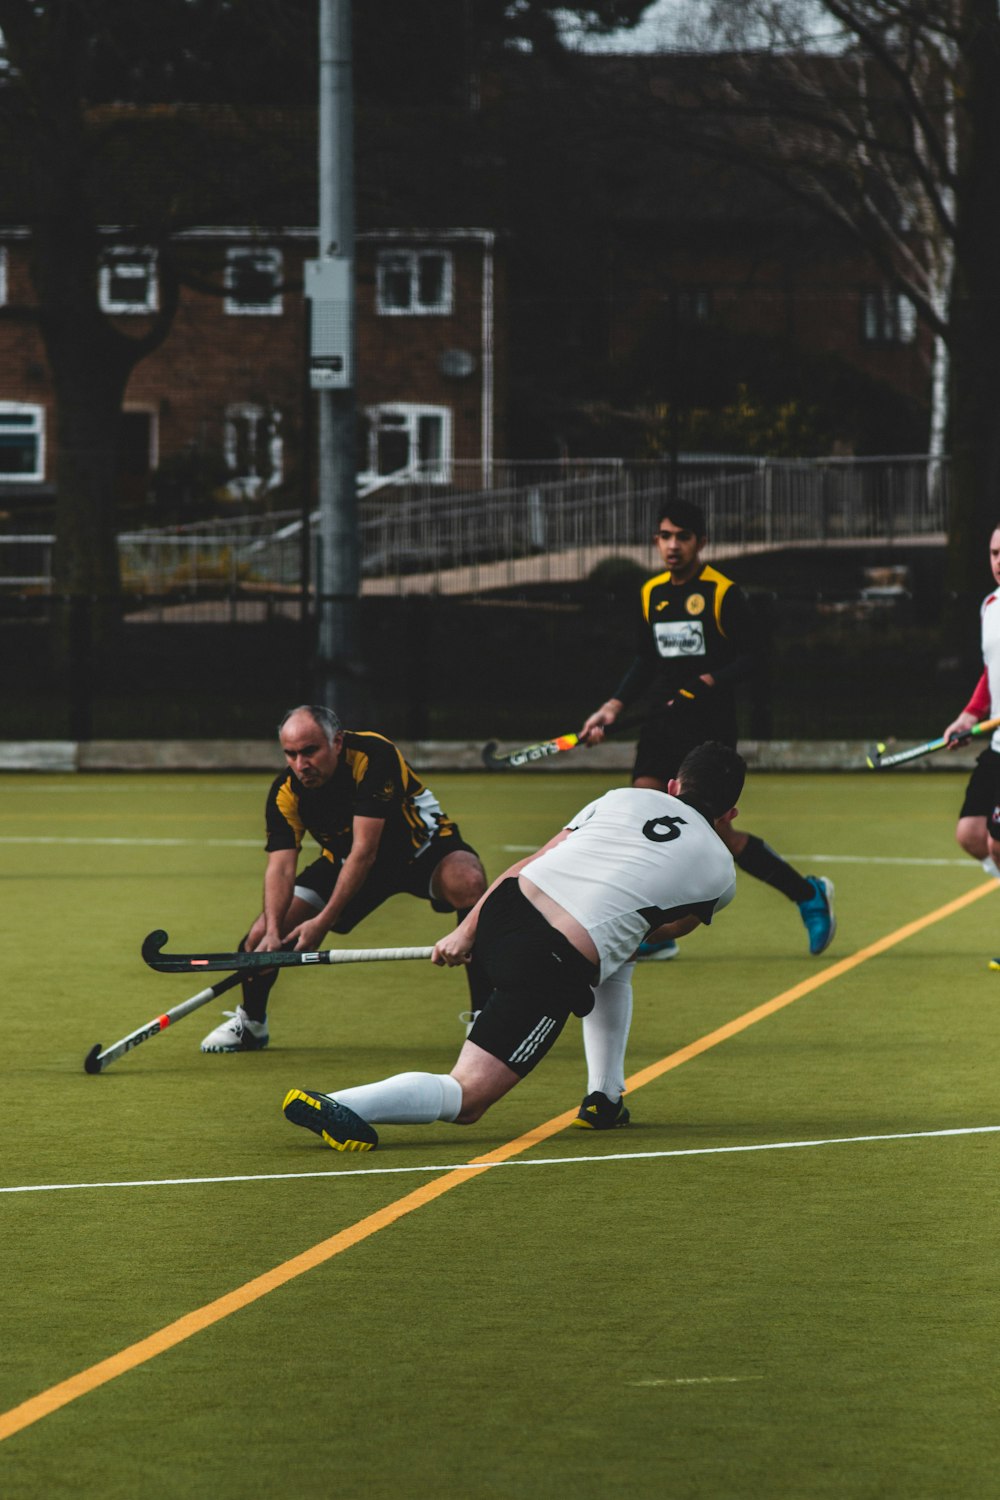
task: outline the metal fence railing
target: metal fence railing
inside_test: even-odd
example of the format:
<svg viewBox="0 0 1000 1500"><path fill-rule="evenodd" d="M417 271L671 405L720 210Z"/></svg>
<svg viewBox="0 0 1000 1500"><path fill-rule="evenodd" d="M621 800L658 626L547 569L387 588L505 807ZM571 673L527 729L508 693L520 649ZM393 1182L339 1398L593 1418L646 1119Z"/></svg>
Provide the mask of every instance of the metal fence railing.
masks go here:
<svg viewBox="0 0 1000 1500"><path fill-rule="evenodd" d="M455 464L448 486L417 475L402 476L359 498L363 589L370 593L467 593L531 582L572 581L586 576L604 557L621 556L650 561L649 541L665 501L678 496L699 503L706 515L711 555L785 546L930 539L947 531L948 472L946 463L918 456L869 459L778 460L768 459L683 459L677 463L612 460L495 464L489 489L481 488L481 466ZM303 548L301 513L288 511L120 534L119 543L123 583L131 596L233 598L239 595L274 601L306 588L315 568L316 516L310 517L310 546ZM53 536L0 534L0 589L45 592L51 587Z"/></svg>

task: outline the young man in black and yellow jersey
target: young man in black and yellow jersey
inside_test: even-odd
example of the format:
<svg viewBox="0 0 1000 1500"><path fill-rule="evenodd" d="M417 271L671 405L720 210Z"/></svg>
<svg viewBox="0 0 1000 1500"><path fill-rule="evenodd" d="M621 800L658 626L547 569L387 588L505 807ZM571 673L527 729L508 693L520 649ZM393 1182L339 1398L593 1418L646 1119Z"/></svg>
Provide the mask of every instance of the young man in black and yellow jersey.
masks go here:
<svg viewBox="0 0 1000 1500"><path fill-rule="evenodd" d="M279 739L289 767L272 782L266 802L267 857L262 910L240 946L248 951L317 950L328 932L347 933L390 896L404 892L429 901L436 912L457 912L460 921L484 892L487 882L481 861L393 743L378 733L343 730L332 709L306 704L287 712L279 728ZM258 1050L268 1045L267 1000L279 971L248 975L237 1011L205 1037L200 1048L207 1053ZM320 857L296 873L303 836L308 832L320 847ZM473 1012L483 986L475 966L469 968Z"/></svg>
<svg viewBox="0 0 1000 1500"><path fill-rule="evenodd" d="M702 561L701 553L708 537L701 509L685 501L671 501L662 514L655 537L664 570L643 585L637 653L615 693L585 721L579 736L584 743L597 743L630 702L650 688L657 697L641 728L631 784L666 791L688 752L707 741L718 741L735 749L737 740L735 686L753 671L755 646L752 616L746 596L730 578ZM582 1023L589 1086L574 1124L595 1129L613 1129L629 1120L622 1101L626 1050L632 1012L631 963L604 984L599 1002ZM740 869L772 886L796 904L808 934L810 952L817 956L829 946L835 931L832 882L822 877L802 876L763 841L728 822L716 823L716 830ZM670 935L641 942L636 955L640 960L675 957L678 943Z"/></svg>
<svg viewBox="0 0 1000 1500"><path fill-rule="evenodd" d="M642 726L632 776L633 785L665 789L689 749L713 739L737 747L735 687L754 671L755 635L749 603L737 584L701 559L701 552L707 540L704 516L697 506L680 500L668 503L654 538L665 570L647 581L642 589L640 632L636 656L612 696L584 722L579 738L586 743L596 743L629 703L650 688L657 697ZM802 876L756 836L730 826L723 834L739 868L774 887L797 905L809 936L810 952L817 956L827 948L835 932L831 883L822 877ZM661 953L639 956L674 956L673 944Z"/></svg>

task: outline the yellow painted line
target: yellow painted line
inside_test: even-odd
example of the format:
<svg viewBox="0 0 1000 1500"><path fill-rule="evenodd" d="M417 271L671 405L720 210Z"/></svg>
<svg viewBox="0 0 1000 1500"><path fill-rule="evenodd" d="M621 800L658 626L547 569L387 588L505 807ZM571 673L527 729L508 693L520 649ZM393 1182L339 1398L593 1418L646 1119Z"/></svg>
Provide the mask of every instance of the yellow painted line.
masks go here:
<svg viewBox="0 0 1000 1500"><path fill-rule="evenodd" d="M408 1194L278 1266L171 1323L151 1335L0 1414L0 1442L112 1380L145 1363L359 1243L451 1190L482 1175L490 1166L521 1154L566 1128L577 1114L571 1109ZM838 960L801 983L632 1076L626 1084L630 1091L635 1090L735 1035L997 889L992 880L842 960Z"/></svg>
<svg viewBox="0 0 1000 1500"><path fill-rule="evenodd" d="M834 962L806 980L665 1058L639 1071L625 1082L629 1091L639 1088L818 989L938 922L951 916L998 889L997 883L992 880L893 932L844 959Z"/></svg>

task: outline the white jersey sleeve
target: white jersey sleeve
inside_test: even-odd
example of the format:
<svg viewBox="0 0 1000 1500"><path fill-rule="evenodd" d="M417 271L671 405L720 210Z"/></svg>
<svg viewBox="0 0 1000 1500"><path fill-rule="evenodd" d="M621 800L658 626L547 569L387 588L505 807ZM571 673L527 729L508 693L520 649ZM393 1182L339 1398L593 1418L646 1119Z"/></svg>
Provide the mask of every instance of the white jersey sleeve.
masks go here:
<svg viewBox="0 0 1000 1500"><path fill-rule="evenodd" d="M991 716L999 712L1000 698L1000 592L994 590L985 599L981 607L981 634L982 654L987 673L991 702ZM990 749L1000 753L1000 730L996 730L990 738Z"/></svg>
<svg viewBox="0 0 1000 1500"><path fill-rule="evenodd" d="M688 804L670 794L647 788L619 788L590 803L568 823L569 837L525 866L524 875L575 919L589 932L599 955L601 980L625 962L652 928L694 913L706 924L735 894L735 869L732 857L708 820Z"/></svg>

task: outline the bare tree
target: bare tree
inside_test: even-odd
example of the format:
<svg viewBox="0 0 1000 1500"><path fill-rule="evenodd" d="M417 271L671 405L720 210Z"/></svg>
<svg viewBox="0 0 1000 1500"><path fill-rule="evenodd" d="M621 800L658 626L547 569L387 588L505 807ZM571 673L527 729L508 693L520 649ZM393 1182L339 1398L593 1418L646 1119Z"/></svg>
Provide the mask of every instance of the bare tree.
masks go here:
<svg viewBox="0 0 1000 1500"><path fill-rule="evenodd" d="M234 175L245 187L243 211L268 222L264 164L276 155L261 108L271 102L300 109L315 87L316 0L0 0L0 154L7 200L3 211L29 230L33 306L2 309L0 316L31 318L39 327L54 388L57 448L55 587L61 598L87 606L99 625L116 621L119 587L115 524L116 453L123 398L132 370L169 335L182 281L191 281L192 266L181 262L177 234L190 223L193 202L235 201ZM405 88L424 104L473 68L474 55L518 42L544 54L559 53L558 15L570 9L592 33L635 24L650 0L592 0L560 7L550 0L368 0L358 6L357 49L361 76L369 91ZM146 247L156 256L159 302L136 335L102 308L98 292L101 259L115 244ZM197 114L161 108L184 104L242 111L242 161L235 172L232 153L220 153L219 132L200 130ZM309 153L301 153L290 174L308 170ZM289 177L281 162L271 178ZM152 123L143 136L143 111Z"/></svg>
<svg viewBox="0 0 1000 1500"><path fill-rule="evenodd" d="M708 0L692 3L682 44L710 54L704 87L685 124L692 143L739 160L822 212L864 246L895 295L903 297L933 336L931 454L936 460L948 447L952 464L952 507L949 544L949 589L965 603L980 590L983 547L1000 509L1000 302L995 293L1000 200L1000 16L995 0Z"/></svg>

